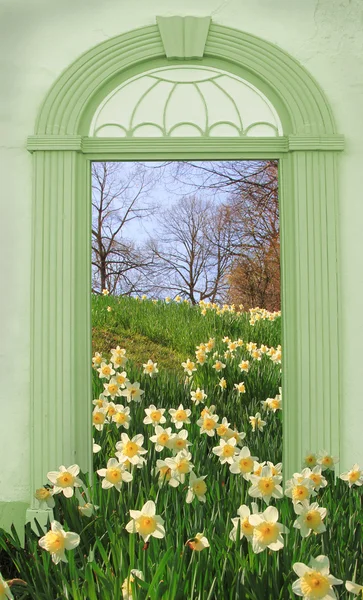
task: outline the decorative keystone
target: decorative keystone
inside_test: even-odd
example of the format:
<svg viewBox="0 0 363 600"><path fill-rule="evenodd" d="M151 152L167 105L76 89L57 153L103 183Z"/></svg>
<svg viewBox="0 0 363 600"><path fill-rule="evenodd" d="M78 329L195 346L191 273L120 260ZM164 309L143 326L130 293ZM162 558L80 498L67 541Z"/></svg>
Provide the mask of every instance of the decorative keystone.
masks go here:
<svg viewBox="0 0 363 600"><path fill-rule="evenodd" d="M186 16L187 17L175 16L167 17L157 16L156 19L165 52L167 58L188 59L202 59L211 21L211 16L204 17Z"/></svg>

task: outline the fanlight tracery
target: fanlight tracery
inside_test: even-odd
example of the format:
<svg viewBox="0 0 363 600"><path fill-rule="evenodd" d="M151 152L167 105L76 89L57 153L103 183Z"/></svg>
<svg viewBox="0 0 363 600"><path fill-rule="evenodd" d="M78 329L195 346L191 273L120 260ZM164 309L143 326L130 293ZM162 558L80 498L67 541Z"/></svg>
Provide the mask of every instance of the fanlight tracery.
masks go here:
<svg viewBox="0 0 363 600"><path fill-rule="evenodd" d="M251 83L227 72L216 68L192 66L174 66L155 69L130 79L120 85L106 97L96 111L91 124L89 136L94 137L199 137L240 137L244 136L257 137L273 137L283 135L281 122L276 111L270 101Z"/></svg>

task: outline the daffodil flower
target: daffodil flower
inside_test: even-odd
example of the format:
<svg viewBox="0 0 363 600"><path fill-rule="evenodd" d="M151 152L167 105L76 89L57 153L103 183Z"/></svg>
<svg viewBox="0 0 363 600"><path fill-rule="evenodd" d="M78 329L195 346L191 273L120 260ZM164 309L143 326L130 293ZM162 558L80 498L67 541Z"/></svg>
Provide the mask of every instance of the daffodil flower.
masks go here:
<svg viewBox="0 0 363 600"><path fill-rule="evenodd" d="M146 362L148 363L143 364L144 369L143 373L148 375L151 377L159 372L157 368L157 363L155 363L150 359Z"/></svg>
<svg viewBox="0 0 363 600"><path fill-rule="evenodd" d="M121 463L128 461L133 465L137 465L144 462L142 455L147 453L147 450L142 447L144 441L144 437L142 434L138 434L131 439L129 437L126 433L121 433L121 441L116 443L116 448L117 452L115 454Z"/></svg>
<svg viewBox="0 0 363 600"><path fill-rule="evenodd" d="M244 536L250 542L252 541L254 526L250 522L249 518L251 514L250 508L246 505L241 505L237 511L237 517L231 519L234 526L229 535L229 538L234 541L236 541L237 535L238 526L240 523L240 541ZM253 514L259 514L258 506L256 503L252 502L252 510Z"/></svg>
<svg viewBox="0 0 363 600"><path fill-rule="evenodd" d="M64 496L68 498L72 497L74 493L74 487L79 487L83 486L83 482L76 476L79 474L80 468L79 466L75 464L67 468L63 465L59 466L59 471L49 472L47 473L47 477L54 485L53 489L53 493L55 494L63 492Z"/></svg>
<svg viewBox="0 0 363 600"><path fill-rule="evenodd" d="M275 476L272 474L272 470L270 466L263 466L261 476L249 474L249 480L251 481L252 485L248 491L248 493L251 497L258 498L262 498L268 505L272 497L279 499L283 497L283 490L279 484L282 480L282 476Z"/></svg>
<svg viewBox="0 0 363 600"><path fill-rule="evenodd" d="M234 454L233 461L230 465L230 472L234 474L241 474L245 480L249 480L249 475L253 472L254 466L254 462L258 460L259 457L251 456L249 448L245 446L240 450L239 454Z"/></svg>
<svg viewBox="0 0 363 600"><path fill-rule="evenodd" d="M207 486L204 480L207 476L202 476L198 478L193 471L191 471L189 480L189 484L188 491L186 499L186 503L191 503L195 497L201 502L206 503L206 498L205 494L207 490Z"/></svg>
<svg viewBox="0 0 363 600"><path fill-rule="evenodd" d="M349 592L359 596L359 594L361 594L363 599L363 585L360 585L351 581L346 580L345 585L346 588Z"/></svg>
<svg viewBox="0 0 363 600"><path fill-rule="evenodd" d="M193 539L189 540L187 542L190 548L194 551L200 552L201 551L206 548L211 546L210 545L208 539L202 534L204 533L197 533Z"/></svg>
<svg viewBox="0 0 363 600"><path fill-rule="evenodd" d="M268 548L274 551L280 550L284 545L281 533L289 533L289 529L278 521L278 511L276 507L270 506L262 513L251 515L249 519L254 528L252 542L252 550L257 554Z"/></svg>
<svg viewBox="0 0 363 600"><path fill-rule="evenodd" d="M294 563L293 569L299 577L292 585L293 592L297 595L303 597L303 600L310 600L314 599L325 600L336 600L336 595L331 585L339 585L344 582L329 574L329 558L324 555L320 555L315 558L311 558L310 563L310 567L300 562Z"/></svg>
<svg viewBox="0 0 363 600"><path fill-rule="evenodd" d="M14 596L13 596L7 581L4 580L1 574L0 575L0 600L6 600L6 599L10 600L14 600Z"/></svg>
<svg viewBox="0 0 363 600"><path fill-rule="evenodd" d="M172 423L174 423L177 429L181 429L182 428L184 424L190 424L190 420L189 417L191 413L190 409L184 409L183 404L180 404L178 408L179 409L169 409L169 413L171 417Z"/></svg>
<svg viewBox="0 0 363 600"><path fill-rule="evenodd" d="M130 533L137 533L147 542L151 536L160 539L165 537L164 520L159 516L155 514L156 510L155 503L152 501L147 501L142 507L141 511L134 510L130 510L131 521L126 526L126 530Z"/></svg>
<svg viewBox="0 0 363 600"><path fill-rule="evenodd" d="M308 500L304 500L294 506L295 513L300 516L294 521L293 527L298 528L303 538L308 537L312 531L317 534L326 531L326 528L322 521L325 517L327 513L327 509L318 506L318 503L309 504Z"/></svg>
<svg viewBox="0 0 363 600"><path fill-rule="evenodd" d="M58 521L53 521L51 524L51 530L46 533L46 535L39 539L39 546L51 553L51 558L55 565L62 561L67 563L68 561L65 555L65 550L71 550L77 547L80 542L80 537L77 533L71 532L66 532L62 527Z"/></svg>
<svg viewBox="0 0 363 600"><path fill-rule="evenodd" d="M218 456L221 464L229 463L230 465L233 463L236 450L236 442L235 438L231 438L231 439L227 441L222 439L220 441L220 445L212 448L212 452Z"/></svg>
<svg viewBox="0 0 363 600"><path fill-rule="evenodd" d="M132 474L126 470L124 465L114 458L110 458L107 463L107 468L104 468L97 470L98 475L104 478L102 481L102 489L108 489L114 487L120 492L122 483L123 482L130 482L133 478Z"/></svg>
<svg viewBox="0 0 363 600"><path fill-rule="evenodd" d="M354 485L358 486L362 486L363 484L363 470L361 470L359 466L356 462L350 471L343 473L339 476L340 479L348 482L350 488Z"/></svg>
<svg viewBox="0 0 363 600"><path fill-rule="evenodd" d="M154 405L152 404L146 409L144 409L146 416L143 420L144 425L145 424L151 424L155 426L158 425L162 424L166 422L166 420L165 416L163 416L166 409L162 408L158 408Z"/></svg>

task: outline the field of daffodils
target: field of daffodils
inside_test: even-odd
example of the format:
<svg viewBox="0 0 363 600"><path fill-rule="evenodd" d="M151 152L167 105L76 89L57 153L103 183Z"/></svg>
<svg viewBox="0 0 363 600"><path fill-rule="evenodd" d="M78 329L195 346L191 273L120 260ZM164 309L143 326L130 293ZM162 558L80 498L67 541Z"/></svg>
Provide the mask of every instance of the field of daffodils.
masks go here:
<svg viewBox="0 0 363 600"><path fill-rule="evenodd" d="M338 467L339 457L331 456L329 448L308 448L299 472L282 474L282 420L285 399L281 387L281 315L258 308L245 312L242 306L192 305L179 298L160 300L110 297L105 289L103 296L93 297L92 401L94 473L81 473L78 465L55 465L53 470L44 474L44 487L34 491L40 507L51 508L54 514L45 531L39 530L38 536L27 524L24 550L13 528L12 535L0 529L0 599L67 600L287 600L296 598L325 600L363 598L362 496L363 470L357 463L342 474Z"/></svg>

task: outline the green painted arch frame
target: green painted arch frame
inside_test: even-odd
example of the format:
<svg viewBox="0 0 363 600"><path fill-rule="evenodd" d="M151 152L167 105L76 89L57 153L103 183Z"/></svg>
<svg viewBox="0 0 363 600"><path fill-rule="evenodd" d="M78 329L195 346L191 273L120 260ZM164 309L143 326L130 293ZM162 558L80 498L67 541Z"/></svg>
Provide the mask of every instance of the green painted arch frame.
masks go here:
<svg viewBox="0 0 363 600"><path fill-rule="evenodd" d="M220 25L211 24L203 56L222 60L230 64L236 64L258 77L261 83L265 83L281 100L280 108L284 107L291 122L291 130L287 133L318 135L330 135L336 133L334 119L328 102L322 90L312 76L289 54L277 46L250 34ZM49 92L41 108L35 127L35 135L78 135L80 122L90 98L106 85L109 80L124 70L141 63L165 56L165 52L157 25L138 29L110 39L87 51L62 73Z"/></svg>
<svg viewBox="0 0 363 600"><path fill-rule="evenodd" d="M128 32L104 42L86 52L61 74L46 97L39 113L34 132L28 139L28 150L33 153L34 168L33 189L31 323L31 426L30 473L31 493L46 482L46 474L60 465L79 464L84 472L92 469L91 398L91 313L90 309L91 255L90 165L92 160L235 159L275 158L279 160L283 337L284 449L284 472L288 478L300 468L304 451L324 448L340 456L339 263L337 212L338 192L337 179L339 154L344 148L344 137L337 133L332 113L325 95L313 78L295 59L278 47L253 35L211 23L202 59L187 60L187 64L214 65L241 75L256 85L273 103L283 124L284 136L273 138L88 138L87 129L96 106L120 81L159 65L181 64L179 59L168 60L158 26L154 25ZM26 520L42 517L35 500L31 498Z"/></svg>

